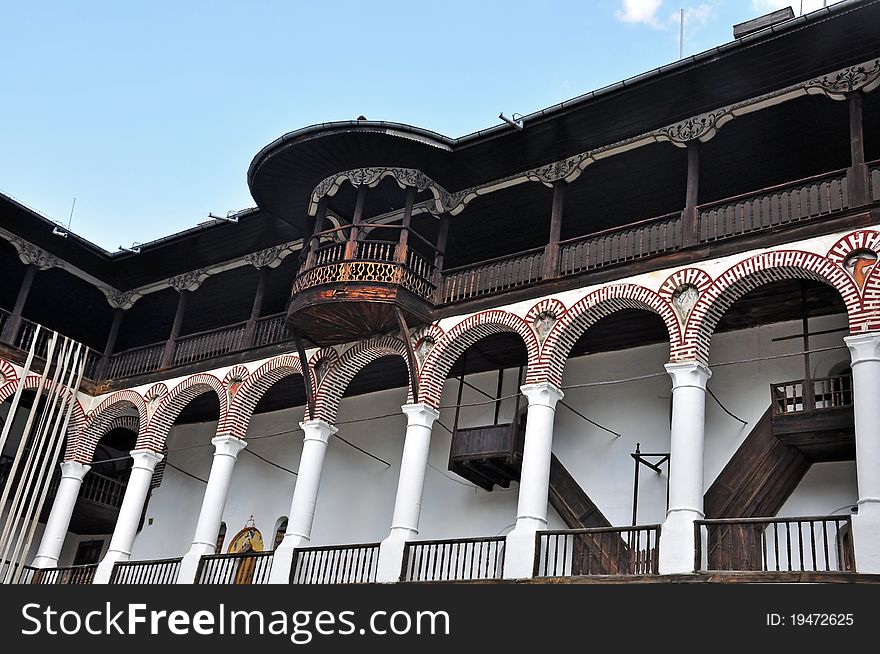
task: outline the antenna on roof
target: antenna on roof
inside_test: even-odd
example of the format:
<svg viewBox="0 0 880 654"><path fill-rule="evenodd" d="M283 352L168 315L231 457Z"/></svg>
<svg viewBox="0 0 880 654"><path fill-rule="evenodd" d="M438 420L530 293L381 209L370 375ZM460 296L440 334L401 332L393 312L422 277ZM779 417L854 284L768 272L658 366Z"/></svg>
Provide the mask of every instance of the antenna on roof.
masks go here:
<svg viewBox="0 0 880 654"><path fill-rule="evenodd" d="M133 254L139 254L141 251L141 244L135 241L130 248L125 247L121 245L119 247L119 251L127 252Z"/></svg>
<svg viewBox="0 0 880 654"><path fill-rule="evenodd" d="M74 196L68 222L67 228L70 229L72 223L72 219L75 207L76 199Z"/></svg>
<svg viewBox="0 0 880 654"><path fill-rule="evenodd" d="M511 115L514 117L510 118L506 117L502 111L499 115L499 118L510 125L519 130L523 130L523 124L522 115L515 113ZM516 117L519 116L519 118Z"/></svg>
<svg viewBox="0 0 880 654"><path fill-rule="evenodd" d="M685 15L684 10L682 7L680 10L680 38L679 59L683 59L684 47L684 27Z"/></svg>
<svg viewBox="0 0 880 654"><path fill-rule="evenodd" d="M219 221L235 223L239 222L235 211L229 211L225 217L221 216L214 215L213 213L209 213L208 216L210 218Z"/></svg>

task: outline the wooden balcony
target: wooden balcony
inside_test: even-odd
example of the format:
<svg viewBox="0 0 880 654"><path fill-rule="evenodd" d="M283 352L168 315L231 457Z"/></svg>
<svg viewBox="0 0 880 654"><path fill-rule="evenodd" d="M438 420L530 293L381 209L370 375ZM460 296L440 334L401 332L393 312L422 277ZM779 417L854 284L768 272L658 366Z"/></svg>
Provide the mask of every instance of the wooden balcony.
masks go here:
<svg viewBox="0 0 880 654"><path fill-rule="evenodd" d="M287 323L290 329L319 345L347 342L399 329L398 309L406 322L411 325L430 322L434 287L434 265L407 244L410 239L423 241L424 249L434 252L435 248L415 231L400 225L370 225L370 235L340 241L346 229L352 231L357 228L350 226L328 230L315 235L308 257L295 279L287 315ZM380 240L372 237L378 232L394 231L398 240Z"/></svg>
<svg viewBox="0 0 880 654"><path fill-rule="evenodd" d="M655 575L659 573L659 547L660 525L592 528L537 532L534 568L534 577L601 576L616 576Z"/></svg>
<svg viewBox="0 0 880 654"><path fill-rule="evenodd" d="M771 385L772 408L771 419L773 435L785 444L798 449L812 462L853 460L855 456L853 401L853 386L851 374L829 377L791 381Z"/></svg>
<svg viewBox="0 0 880 654"><path fill-rule="evenodd" d="M490 492L496 484L504 488L509 487L511 481L519 481L525 433L514 423L455 429L452 439L448 469Z"/></svg>

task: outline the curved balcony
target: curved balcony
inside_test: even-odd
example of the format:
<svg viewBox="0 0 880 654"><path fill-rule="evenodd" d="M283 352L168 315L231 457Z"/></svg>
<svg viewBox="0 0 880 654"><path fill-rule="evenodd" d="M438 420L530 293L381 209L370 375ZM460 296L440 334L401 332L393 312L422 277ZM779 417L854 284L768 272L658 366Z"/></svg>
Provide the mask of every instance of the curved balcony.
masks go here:
<svg viewBox="0 0 880 654"><path fill-rule="evenodd" d="M361 236L344 238L346 230L355 231L351 225L323 231L314 236L307 256L293 284L291 301L288 308L287 323L290 329L320 346L355 340L399 329L398 310L408 325L429 322L436 285L435 281L436 267L423 252L437 253L436 247L408 226L372 224L360 226ZM383 237L387 234L397 236L395 241ZM416 243L419 252L410 245L410 239Z"/></svg>

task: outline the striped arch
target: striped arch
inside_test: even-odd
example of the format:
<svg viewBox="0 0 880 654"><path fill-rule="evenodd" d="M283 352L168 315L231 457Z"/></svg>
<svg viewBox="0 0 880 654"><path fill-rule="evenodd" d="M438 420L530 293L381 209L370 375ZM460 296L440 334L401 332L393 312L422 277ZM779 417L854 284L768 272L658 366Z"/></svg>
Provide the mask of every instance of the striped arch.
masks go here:
<svg viewBox="0 0 880 654"><path fill-rule="evenodd" d="M435 407L439 406L444 384L450 370L459 357L470 347L485 337L501 333L514 333L521 336L527 351L527 384L540 380L540 347L535 333L524 319L512 313L501 310L490 310L469 316L457 324L439 338L425 358L420 377L420 401Z"/></svg>
<svg viewBox="0 0 880 654"><path fill-rule="evenodd" d="M852 332L880 330L880 274L878 270L880 266L880 260L868 269L867 275L861 280L863 284L862 293L862 311L858 316L858 321ZM861 251L880 255L880 232L872 230L857 230L842 237L831 247L828 253L828 258L847 270L846 262L852 254Z"/></svg>
<svg viewBox="0 0 880 654"><path fill-rule="evenodd" d="M276 383L286 377L293 375L302 375L302 370L299 358L293 355L282 355L269 360L252 373L248 375L235 393L229 408L224 433L242 439L246 436L250 419L258 402L267 391Z"/></svg>
<svg viewBox="0 0 880 654"><path fill-rule="evenodd" d="M809 279L830 285L839 292L847 308L851 332L862 330L863 314L859 289L850 276L838 265L827 258L806 251L774 251L753 256L731 267L716 279L700 296L690 313L685 331L682 347L673 353L672 360L694 360L708 364L711 337L722 316L736 300L758 287L775 281L795 279Z"/></svg>
<svg viewBox="0 0 880 654"><path fill-rule="evenodd" d="M69 442L65 456L65 460L73 460L86 464L91 463L96 448L100 440L123 418L131 417L134 422L134 432L139 434L139 427L147 425L147 409L144 400L140 394L132 390L123 390L107 396L91 413L84 428L76 442Z"/></svg>
<svg viewBox="0 0 880 654"><path fill-rule="evenodd" d="M670 303L666 301L657 293L647 288L633 284L621 284L602 287L584 297L559 317L545 340L539 370L544 380L561 386L564 368L569 355L576 342L590 327L601 319L616 312L628 309L644 310L657 314L663 321L667 330L671 349L679 345L681 338L681 328L677 316Z"/></svg>
<svg viewBox="0 0 880 654"><path fill-rule="evenodd" d="M160 401L150 420L146 430L141 430L136 447L138 449L147 449L160 453L174 422L182 410L191 402L199 396L213 391L219 399L220 407L219 425L225 424L228 413L228 399L227 392L220 380L212 374L200 373L187 378L171 390Z"/></svg>
<svg viewBox="0 0 880 654"><path fill-rule="evenodd" d="M68 436L73 440L86 423L86 417L82 406L78 398L74 400L73 409L68 427ZM14 395L18 385L19 381L14 381L3 384L0 388L0 404ZM37 390L40 384L40 375L28 375L24 381L24 390ZM42 391L45 392L51 387L51 380L46 380ZM61 389L66 401L70 394L66 389Z"/></svg>
<svg viewBox="0 0 880 654"><path fill-rule="evenodd" d="M406 346L400 339L389 336L383 336L360 342L347 350L334 362L317 388L315 418L322 419L332 424L335 419L343 394L351 381L360 370L373 361L386 356L400 356L408 366ZM411 387L408 391L408 402L412 397Z"/></svg>
<svg viewBox="0 0 880 654"><path fill-rule="evenodd" d="M17 369L9 362L0 358L0 386L10 383L18 381L19 377Z"/></svg>

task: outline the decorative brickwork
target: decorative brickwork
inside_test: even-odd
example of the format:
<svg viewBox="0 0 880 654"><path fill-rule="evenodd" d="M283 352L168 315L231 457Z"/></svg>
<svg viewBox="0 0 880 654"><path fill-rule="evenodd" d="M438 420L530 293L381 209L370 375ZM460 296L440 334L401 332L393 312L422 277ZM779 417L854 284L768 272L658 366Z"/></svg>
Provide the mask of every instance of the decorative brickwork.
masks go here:
<svg viewBox="0 0 880 654"><path fill-rule="evenodd" d="M131 415L135 422L135 432L139 432L139 426L147 426L147 410L143 397L134 390L122 390L107 396L89 415L86 423L76 439L72 439L68 444L65 454L65 460L74 460L84 464L91 464L96 447L103 436L107 434L120 419Z"/></svg>
<svg viewBox="0 0 880 654"><path fill-rule="evenodd" d="M213 391L218 397L220 404L220 414L218 424L223 425L226 419L228 404L227 392L221 381L215 375L199 373L185 379L172 389L159 402L150 420L146 430L139 435L137 449L147 449L160 453L175 420L180 413L191 401L205 393Z"/></svg>
<svg viewBox="0 0 880 654"><path fill-rule="evenodd" d="M246 437L249 423L255 408L260 400L270 387L282 379L291 375L303 375L299 358L295 355L282 355L268 361L246 377L239 387L231 401L226 423L222 433L242 439Z"/></svg>

